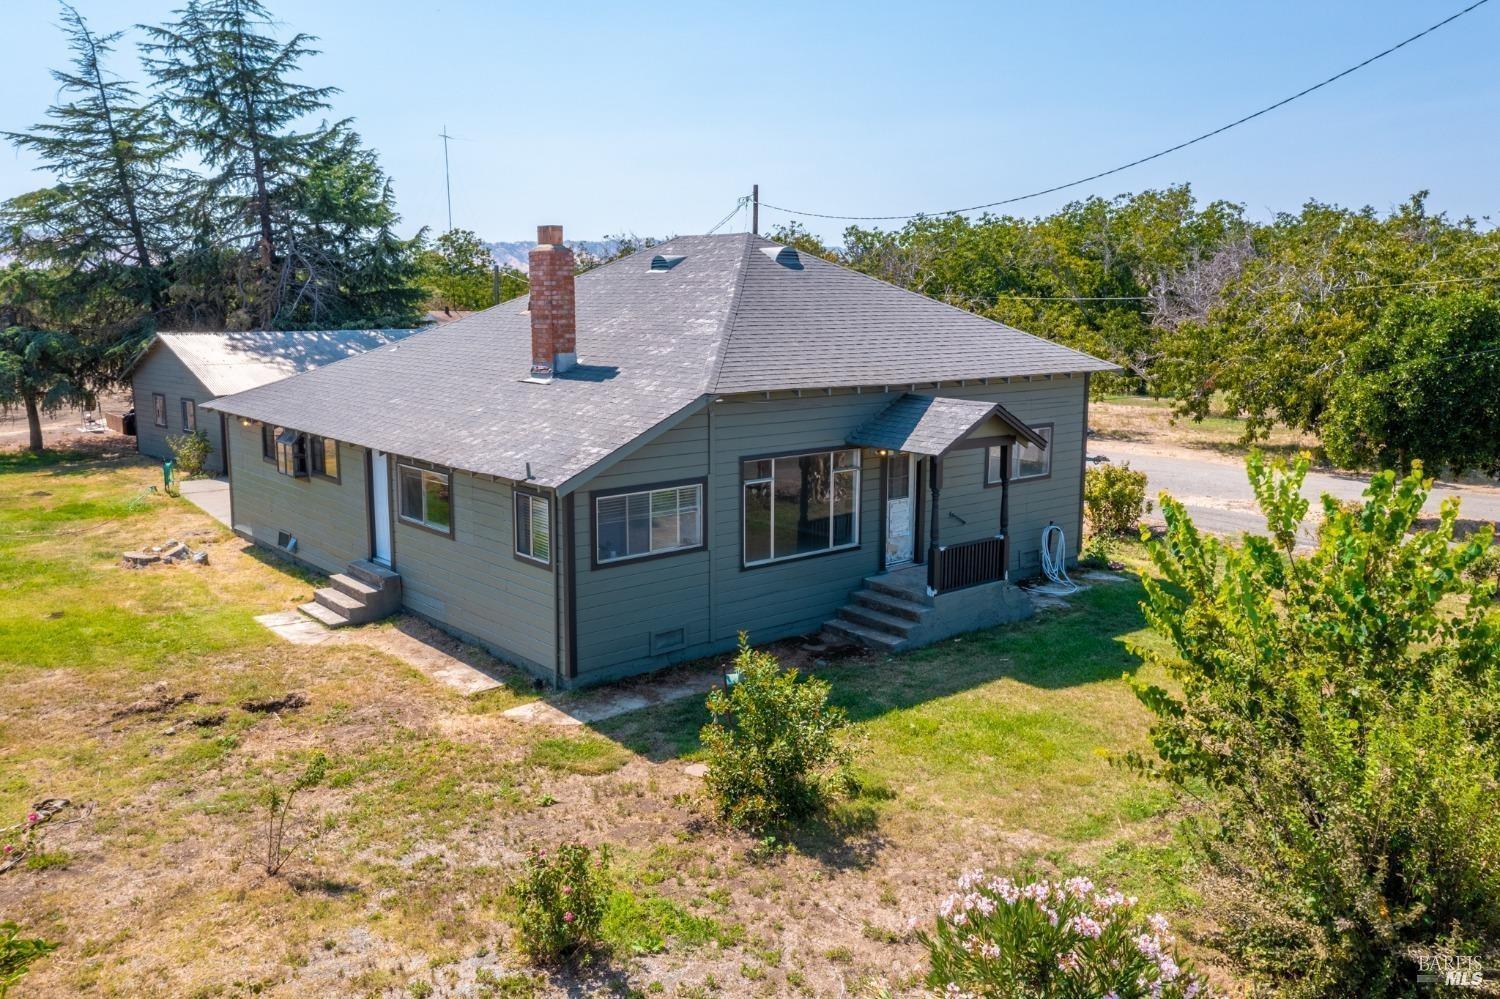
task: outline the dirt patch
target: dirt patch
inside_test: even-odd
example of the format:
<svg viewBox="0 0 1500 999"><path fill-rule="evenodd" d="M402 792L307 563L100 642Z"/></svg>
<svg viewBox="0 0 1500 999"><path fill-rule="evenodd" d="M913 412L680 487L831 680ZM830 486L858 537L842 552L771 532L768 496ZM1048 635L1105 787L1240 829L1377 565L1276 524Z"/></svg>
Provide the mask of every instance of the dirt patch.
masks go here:
<svg viewBox="0 0 1500 999"><path fill-rule="evenodd" d="M244 700L239 706L244 710L251 713L265 714L298 709L306 706L309 702L308 698L300 692L290 692L279 696L268 698Z"/></svg>
<svg viewBox="0 0 1500 999"><path fill-rule="evenodd" d="M145 696L115 711L109 716L109 720L115 721L134 716L163 713L179 705L197 700L199 693L192 690L174 694L169 693L165 682L159 682L151 686Z"/></svg>

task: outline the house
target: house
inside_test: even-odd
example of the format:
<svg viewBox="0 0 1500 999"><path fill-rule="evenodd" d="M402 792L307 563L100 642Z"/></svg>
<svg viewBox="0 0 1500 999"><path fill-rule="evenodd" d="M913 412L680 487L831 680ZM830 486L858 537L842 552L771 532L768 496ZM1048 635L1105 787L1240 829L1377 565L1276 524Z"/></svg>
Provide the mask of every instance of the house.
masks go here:
<svg viewBox="0 0 1500 999"><path fill-rule="evenodd" d="M214 475L224 472L225 434L221 416L200 412L202 404L217 396L233 394L399 340L415 329L342 331L188 332L157 334L130 371L139 452L162 460L173 456L167 438L203 428L213 448L206 466Z"/></svg>
<svg viewBox="0 0 1500 999"><path fill-rule="evenodd" d="M730 649L743 629L757 642L827 629L880 648L898 648L1029 614L1030 602L1010 581L1037 574L1043 529L1061 526L1070 558L1078 545L1089 377L1113 365L749 234L680 237L576 276L559 226L543 226L530 259L531 294L402 341L208 404L227 416L234 526L240 534L334 575L307 611L335 625L402 606L562 687L587 685Z"/></svg>

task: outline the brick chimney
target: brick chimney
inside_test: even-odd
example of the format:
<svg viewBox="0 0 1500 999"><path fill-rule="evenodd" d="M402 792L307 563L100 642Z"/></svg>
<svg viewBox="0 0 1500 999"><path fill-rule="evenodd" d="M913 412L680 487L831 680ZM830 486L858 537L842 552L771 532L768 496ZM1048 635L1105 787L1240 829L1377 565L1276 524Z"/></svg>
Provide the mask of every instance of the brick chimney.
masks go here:
<svg viewBox="0 0 1500 999"><path fill-rule="evenodd" d="M529 253L530 312L532 351L531 376L532 380L549 381L554 373L566 372L576 364L576 319L574 277L575 262L573 252L563 244L563 230L561 225L543 225L538 227L537 244Z"/></svg>

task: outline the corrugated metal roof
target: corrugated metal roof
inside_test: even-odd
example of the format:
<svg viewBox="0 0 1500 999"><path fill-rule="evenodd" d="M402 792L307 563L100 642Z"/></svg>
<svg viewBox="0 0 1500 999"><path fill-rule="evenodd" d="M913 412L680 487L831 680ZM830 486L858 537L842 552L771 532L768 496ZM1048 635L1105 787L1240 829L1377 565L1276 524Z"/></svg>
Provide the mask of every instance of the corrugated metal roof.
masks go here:
<svg viewBox="0 0 1500 999"><path fill-rule="evenodd" d="M530 327L525 296L354 358L208 404L224 411L482 474L552 486L567 485L639 436L715 393L876 385L1112 370L1114 365L801 253L797 270L757 250L777 245L749 234L681 237L580 275L576 280L578 367L543 385L530 382ZM668 271L651 271L651 260L660 254L684 257Z"/></svg>
<svg viewBox="0 0 1500 999"><path fill-rule="evenodd" d="M183 332L158 334L155 349L169 349L217 397L255 388L398 341L420 330L413 329L322 331Z"/></svg>

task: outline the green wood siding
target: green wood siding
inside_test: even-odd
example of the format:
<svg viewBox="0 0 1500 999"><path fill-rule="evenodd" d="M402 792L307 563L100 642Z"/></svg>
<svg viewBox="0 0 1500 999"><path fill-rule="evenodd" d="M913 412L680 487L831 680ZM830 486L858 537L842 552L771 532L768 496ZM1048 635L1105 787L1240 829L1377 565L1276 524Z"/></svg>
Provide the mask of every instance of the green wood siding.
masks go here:
<svg viewBox="0 0 1500 999"><path fill-rule="evenodd" d="M262 458L261 424L244 425L239 419L229 420L234 530L272 549L279 550L277 533L285 531L298 539L295 557L329 573L343 571L349 562L369 556L364 449L339 445L340 480L336 482L317 477L293 478L277 473L275 464Z"/></svg>
<svg viewBox="0 0 1500 999"><path fill-rule="evenodd" d="M196 403L198 427L206 432L213 450L206 463L207 470L216 475L224 471L220 427L221 415L201 408L213 396L172 351L156 346L132 373L132 394L136 415L138 451L143 454L162 460L173 457L166 438L183 433L181 398L190 398ZM154 423L153 392L166 396L167 428L157 427Z"/></svg>
<svg viewBox="0 0 1500 999"><path fill-rule="evenodd" d="M452 475L452 511L454 534L452 538L395 519L393 526L393 568L402 575L403 602L412 610L483 644L502 657L550 679L553 675L558 655L556 591L553 568L515 559L513 485L454 471ZM552 496L553 538L556 546L560 516ZM391 457L392 478L399 458Z"/></svg>
<svg viewBox="0 0 1500 999"><path fill-rule="evenodd" d="M883 547L880 495L881 458L872 449L862 452L860 548L746 569L742 568L740 461L749 456L840 447L852 429L897 398L904 388L889 393L873 392L737 397L717 402L581 487L573 517L578 550L569 564L577 576L577 683L591 683L729 649L743 628L758 642L814 631L835 614L865 577L880 571ZM1014 580L1038 573L1041 530L1051 521L1065 529L1070 556L1076 555L1081 461L1083 457L1085 380L1079 377L931 389L919 386L918 391L1001 402L1027 423L1054 423L1052 473L1047 479L1013 483L1010 500L1011 572ZM593 568L590 509L595 491L654 484L706 476L705 527L708 550ZM993 536L999 529L1000 488L985 488L985 450L979 448L953 451L945 460L940 529L945 544ZM685 643L672 651L653 652L653 640L681 628ZM931 497L923 496L923 540L929 540Z"/></svg>

